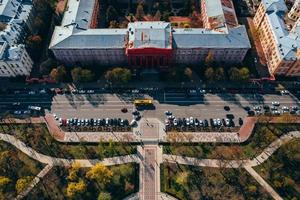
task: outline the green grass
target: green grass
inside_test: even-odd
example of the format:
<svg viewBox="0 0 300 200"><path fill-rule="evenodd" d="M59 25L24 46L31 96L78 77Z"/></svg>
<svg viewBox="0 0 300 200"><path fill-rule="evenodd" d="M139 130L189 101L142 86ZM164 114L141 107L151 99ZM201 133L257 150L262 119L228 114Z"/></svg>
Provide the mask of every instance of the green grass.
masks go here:
<svg viewBox="0 0 300 200"><path fill-rule="evenodd" d="M3 196L3 199L12 199L16 196L16 192L15 187L17 180L20 178L28 176L33 177L39 173L42 170L43 166L42 164L32 159L25 154L18 150L13 146L12 145L2 141L0 141L0 176L4 176L10 179L12 181L5 187L1 188L1 185L0 188L0 197Z"/></svg>
<svg viewBox="0 0 300 200"><path fill-rule="evenodd" d="M111 182L106 185L104 189L100 189L95 182L86 180L87 186L87 190L84 194L79 196L77 199L87 199L92 200L97 199L99 192L107 192L111 194L112 199L123 199L128 196L138 191L138 170L139 172L138 165L139 164L131 163L129 164L117 165L109 167L113 172L113 178ZM48 175L44 178L42 182L38 184L26 198L28 200L41 200L39 199L48 200L53 200L51 199L59 200L68 199L66 196L66 190L68 182L67 178L68 172L65 168L56 167L51 170ZM84 179L84 175L88 169L81 169L82 176L80 178Z"/></svg>
<svg viewBox="0 0 300 200"><path fill-rule="evenodd" d="M284 145L276 152L266 161L262 164L254 168L284 199L288 199L293 200L300 199L300 167L299 169L300 163L300 139L296 139Z"/></svg>
<svg viewBox="0 0 300 200"><path fill-rule="evenodd" d="M113 143L115 142L107 143L95 144L85 143L73 144L61 143L55 140L50 134L45 124L0 124L0 132L13 135L38 152L46 155L63 158L93 159L99 159L108 157L119 156L127 155L136 153L136 146L124 143Z"/></svg>
<svg viewBox="0 0 300 200"><path fill-rule="evenodd" d="M230 169L208 168L202 168L193 166L170 164L164 164L161 165L161 190L181 200L188 200L211 199L217 200L230 199L245 199L262 200L271 199L263 188L244 170L240 169Z"/></svg>
<svg viewBox="0 0 300 200"><path fill-rule="evenodd" d="M163 148L164 153L169 154L179 155L200 158L206 158L215 159L219 158L232 159L240 159L253 158L263 151L266 147L278 138L284 134L294 130L300 130L300 124L256 124L253 133L250 137L246 142L240 144L236 144L216 143L204 143L194 144L178 143L166 145Z"/></svg>

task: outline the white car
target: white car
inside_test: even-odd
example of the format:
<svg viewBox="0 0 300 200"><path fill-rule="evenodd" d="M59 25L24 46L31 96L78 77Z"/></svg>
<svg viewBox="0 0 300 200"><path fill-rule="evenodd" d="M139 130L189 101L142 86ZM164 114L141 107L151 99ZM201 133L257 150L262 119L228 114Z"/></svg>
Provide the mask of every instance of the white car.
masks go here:
<svg viewBox="0 0 300 200"><path fill-rule="evenodd" d="M274 115L280 115L281 114L280 111L276 110L273 110L272 113Z"/></svg>
<svg viewBox="0 0 300 200"><path fill-rule="evenodd" d="M55 113L54 112L53 117L56 119L54 120L58 120L59 119Z"/></svg>
<svg viewBox="0 0 300 200"><path fill-rule="evenodd" d="M29 91L28 94L31 95L32 95L36 94L35 91Z"/></svg>
<svg viewBox="0 0 300 200"><path fill-rule="evenodd" d="M288 95L290 93L286 90L282 90L281 92L280 90L281 95Z"/></svg>
<svg viewBox="0 0 300 200"><path fill-rule="evenodd" d="M13 112L15 113L13 114L17 115L21 115L22 113L22 111L17 111L19 110Z"/></svg>
<svg viewBox="0 0 300 200"><path fill-rule="evenodd" d="M45 89L43 89L38 92L41 94L46 94L47 93Z"/></svg>
<svg viewBox="0 0 300 200"><path fill-rule="evenodd" d="M252 108L256 111L260 111L261 110L261 106L255 106Z"/></svg>
<svg viewBox="0 0 300 200"><path fill-rule="evenodd" d="M191 125L195 124L194 123L194 118L192 117L191 116L189 120Z"/></svg>
<svg viewBox="0 0 300 200"><path fill-rule="evenodd" d="M276 101L275 101L271 103L273 104L271 105L276 106L280 106L280 103Z"/></svg>
<svg viewBox="0 0 300 200"><path fill-rule="evenodd" d="M94 90L87 90L88 95L89 94L93 94L94 92Z"/></svg>
<svg viewBox="0 0 300 200"><path fill-rule="evenodd" d="M132 120L130 124L130 126L134 126L138 123L137 122L136 120Z"/></svg>
<svg viewBox="0 0 300 200"><path fill-rule="evenodd" d="M282 110L285 111L289 111L289 107L286 106L282 106Z"/></svg>
<svg viewBox="0 0 300 200"><path fill-rule="evenodd" d="M173 121L174 126L177 126L178 124L178 120L175 118Z"/></svg>

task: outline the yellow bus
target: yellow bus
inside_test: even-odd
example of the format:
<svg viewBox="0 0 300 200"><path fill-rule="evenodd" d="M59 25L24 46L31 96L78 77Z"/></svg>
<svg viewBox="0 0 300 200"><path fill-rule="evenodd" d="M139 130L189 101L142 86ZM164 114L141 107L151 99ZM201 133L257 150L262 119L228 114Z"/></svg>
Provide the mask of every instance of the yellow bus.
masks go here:
<svg viewBox="0 0 300 200"><path fill-rule="evenodd" d="M153 105L153 101L149 99L146 99L142 100L134 100L134 105L137 106L152 106Z"/></svg>

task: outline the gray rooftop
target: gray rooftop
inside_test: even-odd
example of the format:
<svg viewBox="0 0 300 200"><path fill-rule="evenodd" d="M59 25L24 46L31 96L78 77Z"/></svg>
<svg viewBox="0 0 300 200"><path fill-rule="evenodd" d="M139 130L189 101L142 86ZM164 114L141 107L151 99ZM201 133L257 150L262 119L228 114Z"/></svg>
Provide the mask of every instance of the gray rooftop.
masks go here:
<svg viewBox="0 0 300 200"><path fill-rule="evenodd" d="M147 47L164 48L171 48L170 36L171 34L171 27L170 23L164 22L135 22L133 23L129 23L128 26L129 37L129 41L132 45L131 49L132 48L143 48Z"/></svg>
<svg viewBox="0 0 300 200"><path fill-rule="evenodd" d="M80 49L109 48L125 48L127 33L128 31L129 41L133 46L128 48L142 48L146 47L165 48L171 48L171 44L170 40L172 31L174 46L176 48L194 48L198 47L217 48L250 48L250 44L245 27L243 26L239 26L232 28L228 28L225 24L223 29L217 31L202 29L176 29L172 30L170 23L164 22L141 22L129 23L129 24L127 29L89 29L90 23L92 16L95 0L69 0L68 3L67 8L62 21L62 25L55 28L49 48L54 49L76 48ZM223 19L224 17L221 1L217 1L219 6L215 6L214 1L206 0L209 4L208 8L211 15L220 15Z"/></svg>
<svg viewBox="0 0 300 200"><path fill-rule="evenodd" d="M228 33L224 33L216 31L204 29L174 29L173 35L174 45L175 48L251 48L251 46L248 37L247 32L244 26L236 26L238 27L231 28Z"/></svg>
<svg viewBox="0 0 300 200"><path fill-rule="evenodd" d="M272 33L275 39L279 52L281 59L290 60L294 60L299 59L296 52L300 50L300 33L298 28L295 28L293 32L289 31L284 21L284 15L285 15L284 11L286 10L286 6L283 0L264 0L262 1L265 5L269 5L267 14L266 12L266 17L270 24L272 28Z"/></svg>

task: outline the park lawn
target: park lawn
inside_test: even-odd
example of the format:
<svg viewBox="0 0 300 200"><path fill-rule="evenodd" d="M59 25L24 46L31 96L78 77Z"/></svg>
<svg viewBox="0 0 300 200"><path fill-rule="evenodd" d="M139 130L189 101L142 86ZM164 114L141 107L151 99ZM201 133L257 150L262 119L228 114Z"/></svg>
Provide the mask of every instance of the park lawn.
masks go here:
<svg viewBox="0 0 300 200"><path fill-rule="evenodd" d="M244 199L263 200L272 199L264 189L243 169L227 169L191 166L185 165L178 165L171 163L163 163L161 166L161 190L181 200L187 200L210 199L218 200L229 199Z"/></svg>
<svg viewBox="0 0 300 200"><path fill-rule="evenodd" d="M284 199L289 199L293 200L300 199L300 143L300 139L294 139L280 148L266 161L260 165L254 168Z"/></svg>
<svg viewBox="0 0 300 200"><path fill-rule="evenodd" d="M82 175L78 178L85 180L87 184L87 191L80 195L75 199L83 199L96 200L100 192L106 192L111 194L112 199L123 199L128 196L134 193L138 192L139 182L139 165L135 163L131 163L125 164L107 167L113 171L113 177L111 182L101 189L94 181L90 181L86 180L85 175L89 168L81 168ZM25 199L28 200L50 200L54 199L56 200L60 200L69 199L66 195L66 189L69 182L67 178L68 174L68 169L60 167L54 167L42 180L28 195Z"/></svg>
<svg viewBox="0 0 300 200"><path fill-rule="evenodd" d="M249 159L253 158L262 152L264 148L265 148L281 136L291 131L300 130L300 124L267 124L259 123L261 124L256 124L253 133L247 141L240 144L229 143L202 143L194 144L180 143L176 143L168 144L164 145L163 150L165 154L169 154L185 156L200 158L217 159Z"/></svg>
<svg viewBox="0 0 300 200"><path fill-rule="evenodd" d="M99 159L109 157L120 156L132 154L136 153L136 146L126 143L117 143L113 142L109 143L100 143L96 144L86 143L73 144L63 143L57 141L52 137L47 128L45 124L0 124L0 132L1 132L13 135L38 152L47 155L55 157L64 158L87 159Z"/></svg>
<svg viewBox="0 0 300 200"><path fill-rule="evenodd" d="M42 169L44 165L37 161L32 159L22 152L17 149L12 145L3 141L0 141L0 175L8 178L12 181L6 186L0 186L0 199L13 199L17 194L16 188L15 188L17 180L21 178L28 177L34 178Z"/></svg>

